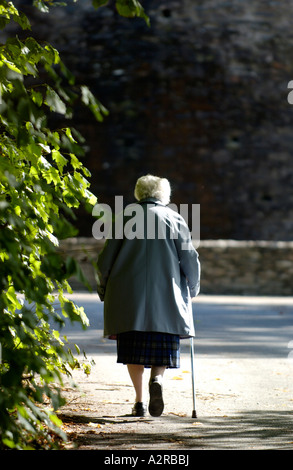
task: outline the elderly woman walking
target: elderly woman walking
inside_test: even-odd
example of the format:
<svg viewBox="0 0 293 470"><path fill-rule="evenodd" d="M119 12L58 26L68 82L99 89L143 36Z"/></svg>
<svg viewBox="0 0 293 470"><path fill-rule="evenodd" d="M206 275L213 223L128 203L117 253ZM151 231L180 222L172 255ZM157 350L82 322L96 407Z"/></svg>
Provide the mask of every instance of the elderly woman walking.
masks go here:
<svg viewBox="0 0 293 470"><path fill-rule="evenodd" d="M147 406L144 402L143 375L145 368L151 368L149 384L149 413L153 416L160 416L164 410L163 391L163 376L166 368L180 368L180 338L194 337L191 298L199 294L200 266L197 252L193 246L189 230L180 214L168 207L171 192L168 180L150 175L146 175L137 180L134 193L137 203L127 208L127 214L123 214L123 234L107 240L97 262L99 278L98 294L104 302L104 333L106 337L117 339L117 362L126 364L136 393L135 404L131 412L135 416L145 416ZM135 213L135 218L130 218Z"/></svg>

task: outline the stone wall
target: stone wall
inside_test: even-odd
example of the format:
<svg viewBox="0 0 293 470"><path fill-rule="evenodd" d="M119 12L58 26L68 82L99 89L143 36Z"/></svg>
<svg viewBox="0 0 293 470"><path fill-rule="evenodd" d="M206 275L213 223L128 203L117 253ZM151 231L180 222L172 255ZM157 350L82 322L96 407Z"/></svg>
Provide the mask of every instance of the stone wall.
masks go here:
<svg viewBox="0 0 293 470"><path fill-rule="evenodd" d="M113 204L114 195L124 195L126 204L132 201L135 181L141 175L149 172L168 177L173 185L173 203L201 203L201 239L274 240L293 240L293 165L292 161L293 139L293 107L287 103L288 82L293 79L293 4L291 0L274 1L266 0L247 1L243 0L144 0L143 4L151 19L151 28L147 27L143 20L122 18L115 12L114 5L94 10L89 0L71 1L67 8L54 8L49 15L39 13L30 6L31 0L19 1L32 21L34 34L42 40L48 40L59 49L64 61L76 76L77 83L87 83L111 113L102 124L96 123L88 112L78 108L73 124L86 137L88 150L85 162L92 173L92 189L102 203ZM91 236L91 217L80 210L79 215L80 236ZM280 251L274 248L271 256ZM262 247L261 258L266 253Z"/></svg>
<svg viewBox="0 0 293 470"><path fill-rule="evenodd" d="M293 262L293 242L256 241L214 240L206 240L201 242L198 248L202 269L201 293L211 295L243 295L266 296L292 296ZM74 256L79 261L86 276L95 291L96 285L93 266L91 262L96 260L97 256L103 245L103 242L90 238L74 238L62 242L60 248L64 255ZM73 278L70 283L74 289L83 289L82 285Z"/></svg>
<svg viewBox="0 0 293 470"><path fill-rule="evenodd" d="M202 264L202 294L238 295L291 296L293 295L292 283L293 275L293 242L244 241L226 240L221 240L203 241L198 249Z"/></svg>

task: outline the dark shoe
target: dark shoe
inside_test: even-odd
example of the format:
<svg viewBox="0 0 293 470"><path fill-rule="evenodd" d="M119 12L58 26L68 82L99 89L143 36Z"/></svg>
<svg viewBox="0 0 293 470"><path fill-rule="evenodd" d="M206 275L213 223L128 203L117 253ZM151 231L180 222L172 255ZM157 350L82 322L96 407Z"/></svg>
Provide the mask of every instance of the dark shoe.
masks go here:
<svg viewBox="0 0 293 470"><path fill-rule="evenodd" d="M146 412L146 405L144 403L140 402L136 402L132 410L132 416L141 417L145 416Z"/></svg>
<svg viewBox="0 0 293 470"><path fill-rule="evenodd" d="M149 405L149 412L151 416L156 417L160 416L162 414L164 407L163 397L163 393L161 377L158 376L150 380L149 385L150 400Z"/></svg>

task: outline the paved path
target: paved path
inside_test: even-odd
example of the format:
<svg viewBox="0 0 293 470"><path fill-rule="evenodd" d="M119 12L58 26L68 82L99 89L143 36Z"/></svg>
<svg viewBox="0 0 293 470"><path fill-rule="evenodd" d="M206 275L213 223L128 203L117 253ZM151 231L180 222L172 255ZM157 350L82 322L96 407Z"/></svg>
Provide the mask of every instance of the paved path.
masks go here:
<svg viewBox="0 0 293 470"><path fill-rule="evenodd" d="M164 382L165 411L160 418L134 418L130 416L134 395L130 380L125 366L116 363L116 342L103 339L103 305L95 294L77 293L72 296L79 305L83 305L92 325L86 332L68 325L64 331L70 340L78 344L95 363L88 378L79 370L73 375L79 387L75 390L69 385L66 392L69 402L61 411L65 428L79 449L96 450L171 450L284 450L293 449L293 360L288 357L291 350L293 356L293 298L217 297L200 295L193 304L197 337L195 341L196 405L197 419L190 418L193 409L190 358L190 341L181 341L181 369L166 371ZM145 388L147 392L148 371L145 375Z"/></svg>

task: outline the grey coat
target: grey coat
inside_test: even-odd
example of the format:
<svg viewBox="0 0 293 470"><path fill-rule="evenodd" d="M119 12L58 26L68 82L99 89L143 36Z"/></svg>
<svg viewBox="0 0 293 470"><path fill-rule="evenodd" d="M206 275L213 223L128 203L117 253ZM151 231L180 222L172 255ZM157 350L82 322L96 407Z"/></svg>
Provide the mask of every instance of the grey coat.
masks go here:
<svg viewBox="0 0 293 470"><path fill-rule="evenodd" d="M200 265L197 252L193 247L188 227L181 215L154 199L145 199L138 204L143 208L142 232L136 238L130 239L129 233L125 233L128 221L127 217L123 220L124 228L123 237L108 239L97 260L99 279L98 294L104 302L104 335L109 336L128 331L145 331L162 332L176 334L182 338L194 336L191 298L197 295L199 291L200 273ZM150 238L150 228L151 224L156 224L156 234Z"/></svg>

